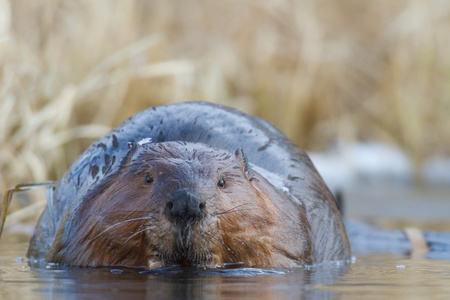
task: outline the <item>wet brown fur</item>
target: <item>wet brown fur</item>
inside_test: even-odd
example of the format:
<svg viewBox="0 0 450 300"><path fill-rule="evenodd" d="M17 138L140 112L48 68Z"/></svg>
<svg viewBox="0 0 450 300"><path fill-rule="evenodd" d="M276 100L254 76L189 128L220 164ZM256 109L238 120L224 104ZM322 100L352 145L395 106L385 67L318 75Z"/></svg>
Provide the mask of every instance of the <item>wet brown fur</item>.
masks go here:
<svg viewBox="0 0 450 300"><path fill-rule="evenodd" d="M254 170L250 175L243 156L239 151L234 154L201 144L178 142L141 145L133 151L121 171L106 178L86 195L72 214L65 216L65 221L58 231L54 244L47 258L48 261L80 266L104 266L108 265L143 266L150 269L172 265L184 265L214 267L227 263L243 262L245 266L290 266L315 263L315 257L311 237L311 230L302 205L295 203L281 191L275 188ZM188 188L206 203L206 213L202 220L181 228L167 218L165 212L167 199L178 188ZM223 177L227 186L222 190L217 183ZM150 174L154 181L148 185L145 179Z"/></svg>

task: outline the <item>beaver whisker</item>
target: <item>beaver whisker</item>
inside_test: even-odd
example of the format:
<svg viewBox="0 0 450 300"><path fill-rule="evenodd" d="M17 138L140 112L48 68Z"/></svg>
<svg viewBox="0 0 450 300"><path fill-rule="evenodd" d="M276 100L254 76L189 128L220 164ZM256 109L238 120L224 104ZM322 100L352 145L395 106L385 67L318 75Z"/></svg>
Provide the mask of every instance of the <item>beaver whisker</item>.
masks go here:
<svg viewBox="0 0 450 300"><path fill-rule="evenodd" d="M123 245L127 242L132 238L138 234L140 233L148 230L148 228L145 228L134 232L130 237L125 240L122 244ZM144 226L140 226L141 229Z"/></svg>
<svg viewBox="0 0 450 300"><path fill-rule="evenodd" d="M142 224L141 227L145 227L143 226L150 227L156 227L156 225L152 224Z"/></svg>
<svg viewBox="0 0 450 300"><path fill-rule="evenodd" d="M152 234L149 237L154 240L160 240L166 235L164 230L161 229L157 224L153 224L153 228L150 228L149 230L149 234ZM156 230L151 230L153 229L158 229Z"/></svg>
<svg viewBox="0 0 450 300"><path fill-rule="evenodd" d="M111 241L110 245L107 248L111 247L114 243L115 242L118 240L119 240L125 236L128 236L126 235L136 233L136 231L141 229L143 227L147 225L144 224L142 225L141 225L135 230L133 230L124 234L121 235L115 239ZM149 229L145 229L143 230L147 230ZM122 243L122 246L124 243L126 242Z"/></svg>
<svg viewBox="0 0 450 300"><path fill-rule="evenodd" d="M243 203L245 204L241 204L234 207L228 210L221 212L212 214L212 216L216 216L225 214L235 212L237 212L249 210L251 209L245 209L235 210L238 208L246 205L250 205L250 203Z"/></svg>
<svg viewBox="0 0 450 300"><path fill-rule="evenodd" d="M227 211L219 213L214 214L211 216L216 216L223 215L231 213L235 213L245 211L252 210L250 209L241 209L239 210Z"/></svg>
<svg viewBox="0 0 450 300"><path fill-rule="evenodd" d="M123 234L120 236L111 241L109 245L108 245L106 249L111 248L109 247L113 246L114 242L121 239L123 237L127 235L135 232L135 230L128 232L124 234Z"/></svg>
<svg viewBox="0 0 450 300"><path fill-rule="evenodd" d="M117 224L112 225L104 230L93 238L92 237L91 242L98 238L98 237L102 235L114 227L121 225L125 223L134 221L143 220L151 220L155 218L151 217L141 217L143 218L138 218L130 219L116 223Z"/></svg>
<svg viewBox="0 0 450 300"><path fill-rule="evenodd" d="M152 239L150 240L161 240L161 235L158 233L162 232L161 228L158 225L154 224L153 225L153 226L146 230L149 230L149 235ZM147 247L145 251L147 252L149 247L150 247L151 243L148 243ZM159 230L160 231L155 231L151 229L155 228Z"/></svg>
<svg viewBox="0 0 450 300"><path fill-rule="evenodd" d="M113 211L103 211L109 215L112 215L122 213L139 213L156 214L160 212L154 210L153 211L147 210L146 210L117 210Z"/></svg>

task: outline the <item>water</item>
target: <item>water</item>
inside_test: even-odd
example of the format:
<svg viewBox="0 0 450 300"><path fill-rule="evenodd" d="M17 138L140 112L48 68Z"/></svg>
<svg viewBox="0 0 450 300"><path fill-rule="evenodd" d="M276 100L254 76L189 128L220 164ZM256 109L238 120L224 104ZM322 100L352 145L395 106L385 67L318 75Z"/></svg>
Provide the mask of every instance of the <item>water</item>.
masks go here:
<svg viewBox="0 0 450 300"><path fill-rule="evenodd" d="M71 268L55 266L30 267L25 257L31 233L37 221L31 221L30 225L17 224L6 230L0 241L0 299L96 299L100 298L115 299L139 298L162 299L326 299L450 299L450 260L425 259L425 254L411 256L399 254L379 253L354 253L355 261L351 263L316 266L309 269L302 268L286 269L240 269L214 270L173 269L157 273L139 273L143 270L118 268L113 269ZM450 193L448 189L413 190L383 187L383 189L366 187L359 190L348 190L345 194L345 215L354 218L376 220L384 226L395 228L401 228L412 225L424 229L450 231L449 213L450 209ZM412 224L401 220L414 217ZM378 195L372 202L366 198ZM389 216L388 222L382 220Z"/></svg>
<svg viewBox="0 0 450 300"><path fill-rule="evenodd" d="M424 298L447 299L450 294L450 261L440 260L412 259L406 255L378 253L356 254L354 262L346 264L335 264L312 267L308 269L303 268L267 270L259 269L198 270L186 269L173 269L158 273L140 273L140 269L114 269L70 268L51 265L31 268L24 257L28 246L28 237L20 234L4 234L0 248L0 299L98 299L99 297L111 299L143 298L158 299L226 299L235 298L258 299L345 299L353 298L360 299L412 299Z"/></svg>

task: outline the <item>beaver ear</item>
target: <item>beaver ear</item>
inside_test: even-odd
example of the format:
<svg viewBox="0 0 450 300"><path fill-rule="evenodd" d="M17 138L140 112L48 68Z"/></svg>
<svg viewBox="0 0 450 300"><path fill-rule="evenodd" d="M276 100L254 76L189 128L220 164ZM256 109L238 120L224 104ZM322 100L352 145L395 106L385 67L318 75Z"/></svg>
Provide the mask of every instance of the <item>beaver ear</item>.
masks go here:
<svg viewBox="0 0 450 300"><path fill-rule="evenodd" d="M247 177L248 180L251 181L253 180L253 173L251 168L250 167L249 161L247 156L243 150L242 146L235 151L235 155L238 160L240 161L244 168L244 172Z"/></svg>

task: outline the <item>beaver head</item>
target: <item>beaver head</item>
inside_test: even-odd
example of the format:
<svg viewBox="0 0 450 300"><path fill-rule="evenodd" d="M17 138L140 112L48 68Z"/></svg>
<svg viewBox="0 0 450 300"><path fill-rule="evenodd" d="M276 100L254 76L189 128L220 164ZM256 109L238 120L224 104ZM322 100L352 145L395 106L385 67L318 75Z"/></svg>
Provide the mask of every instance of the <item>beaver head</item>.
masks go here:
<svg viewBox="0 0 450 300"><path fill-rule="evenodd" d="M49 260L72 265L87 266L111 265L144 266L149 269L173 265L216 267L228 263L242 263L246 266L291 266L314 262L314 256L310 233L310 227L301 204L290 199L284 192L277 189L257 172L252 170L242 150L238 150L234 153L197 143L174 142L140 144L131 150L121 170L103 179L101 183L87 193L66 216L57 234Z"/></svg>

